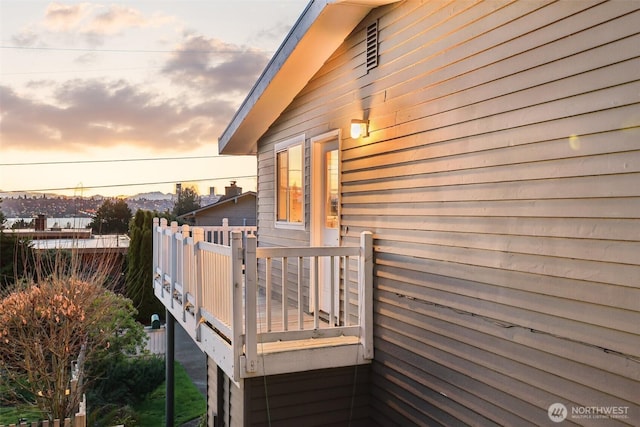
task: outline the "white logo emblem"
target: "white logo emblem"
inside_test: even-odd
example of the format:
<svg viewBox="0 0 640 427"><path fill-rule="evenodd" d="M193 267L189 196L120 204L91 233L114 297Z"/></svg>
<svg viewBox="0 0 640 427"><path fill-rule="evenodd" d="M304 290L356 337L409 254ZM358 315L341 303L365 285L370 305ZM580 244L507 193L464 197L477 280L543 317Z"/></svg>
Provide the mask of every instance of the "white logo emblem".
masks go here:
<svg viewBox="0 0 640 427"><path fill-rule="evenodd" d="M566 406L561 403L554 403L549 406L548 411L548 416L552 422L559 423L565 420L568 414Z"/></svg>

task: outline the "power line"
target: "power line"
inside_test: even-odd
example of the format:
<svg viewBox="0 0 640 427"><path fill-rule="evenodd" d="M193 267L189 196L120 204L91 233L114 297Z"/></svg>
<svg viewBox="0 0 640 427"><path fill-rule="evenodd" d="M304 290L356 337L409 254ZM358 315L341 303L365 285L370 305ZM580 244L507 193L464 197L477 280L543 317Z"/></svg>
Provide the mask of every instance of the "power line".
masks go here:
<svg viewBox="0 0 640 427"><path fill-rule="evenodd" d="M208 156L189 156L173 157L151 158L118 159L94 160L85 160L63 161L35 162L2 163L0 163L0 166L20 166L51 165L74 164L103 163L129 162L148 161L182 160L224 158L228 156L213 155Z"/></svg>
<svg viewBox="0 0 640 427"><path fill-rule="evenodd" d="M163 67L130 67L126 68L116 68L94 69L90 69L62 70L40 71L16 72L0 72L0 76L28 75L48 74L46 75L55 74L78 73L97 73L121 71L127 71L150 70L160 69Z"/></svg>
<svg viewBox="0 0 640 427"><path fill-rule="evenodd" d="M181 183L198 182L210 181L229 180L246 179L255 178L257 175L246 175L244 176L220 177L200 179L182 180L160 181L156 182L138 183L116 184L102 185L84 186L86 185L81 186L82 190L93 189L113 188L135 186L143 186L167 184ZM6 191L11 193L24 192L39 192L62 191L79 189L80 187L76 186L77 187L62 187L56 188L34 189L8 190Z"/></svg>
<svg viewBox="0 0 640 427"><path fill-rule="evenodd" d="M165 50L143 49L108 49L86 48L72 48L50 47L17 46L13 45L0 45L0 49L28 50L43 51L60 51L83 52L99 52L122 53L191 53L195 54L206 53L244 53L248 51L248 49L229 49L207 50L197 50L187 49L183 50L177 49Z"/></svg>

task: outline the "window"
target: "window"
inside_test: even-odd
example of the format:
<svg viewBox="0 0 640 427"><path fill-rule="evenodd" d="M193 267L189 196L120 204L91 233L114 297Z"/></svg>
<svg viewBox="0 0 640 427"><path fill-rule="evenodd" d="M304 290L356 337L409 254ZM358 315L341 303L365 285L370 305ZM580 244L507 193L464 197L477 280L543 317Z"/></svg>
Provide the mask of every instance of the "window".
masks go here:
<svg viewBox="0 0 640 427"><path fill-rule="evenodd" d="M276 225L285 227L304 228L304 171L303 167L304 163L304 134L302 136L277 144L275 148L276 180Z"/></svg>

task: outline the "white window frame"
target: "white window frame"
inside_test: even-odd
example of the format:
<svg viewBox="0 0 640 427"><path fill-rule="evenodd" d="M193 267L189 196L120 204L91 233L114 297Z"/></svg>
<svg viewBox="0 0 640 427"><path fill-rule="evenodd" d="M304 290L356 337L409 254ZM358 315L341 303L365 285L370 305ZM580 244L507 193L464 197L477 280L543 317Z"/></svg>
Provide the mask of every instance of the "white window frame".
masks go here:
<svg viewBox="0 0 640 427"><path fill-rule="evenodd" d="M274 147L274 220L275 228L288 229L305 230L306 224L306 202L305 204L306 196L305 188L306 184L305 145L306 138L304 134L303 134L275 144ZM279 195L278 186L278 154L284 151L289 151L290 148L297 145L301 145L301 163L302 169L301 173L302 181L301 185L302 191L302 222L294 222L278 220L278 199Z"/></svg>

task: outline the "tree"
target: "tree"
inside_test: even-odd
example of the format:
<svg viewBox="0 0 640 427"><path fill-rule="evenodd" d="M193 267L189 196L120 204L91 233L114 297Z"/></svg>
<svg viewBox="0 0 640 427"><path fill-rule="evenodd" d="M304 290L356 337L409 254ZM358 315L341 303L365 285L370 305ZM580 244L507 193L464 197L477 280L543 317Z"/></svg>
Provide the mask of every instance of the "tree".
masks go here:
<svg viewBox="0 0 640 427"><path fill-rule="evenodd" d="M176 217L177 216L196 210L200 208L200 198L195 188L196 187L186 187L179 193L177 198L174 204L173 213Z"/></svg>
<svg viewBox="0 0 640 427"><path fill-rule="evenodd" d="M131 210L124 199L116 199L113 201L107 198L98 209L94 218L89 225L93 232L99 234L126 234L128 230L129 222L132 216Z"/></svg>
<svg viewBox="0 0 640 427"><path fill-rule="evenodd" d="M4 228L6 220L6 217L4 213L0 209L0 230ZM0 197L0 207L2 203L2 200Z"/></svg>
<svg viewBox="0 0 640 427"><path fill-rule="evenodd" d="M159 215L155 212L138 210L130 225L129 233L131 238L127 255L127 266L125 288L125 293L133 302L138 312L138 321L145 324L149 324L151 315L156 313L163 317L164 307L154 294L152 284L152 254L153 238L152 234L153 218Z"/></svg>
<svg viewBox="0 0 640 427"><path fill-rule="evenodd" d="M87 273L76 255L69 257L61 253L47 269L35 268L36 274L19 284L0 301L0 386L15 398L38 406L52 420L72 416L88 385L100 374L99 369L87 370L87 366L98 366L105 365L103 361L111 357L134 353L142 343L145 336L143 328L134 319L135 310L130 300L107 290L104 280L110 267L105 265L99 270L92 269ZM75 367L75 379L72 380L72 363ZM37 260L38 267L43 267L44 260ZM51 271L47 276L41 273L46 270Z"/></svg>
<svg viewBox="0 0 640 427"><path fill-rule="evenodd" d="M32 242L30 239L18 235L20 234L0 232L0 295L2 295L4 290L15 284L17 280L25 274L25 269L31 260L33 255Z"/></svg>
<svg viewBox="0 0 640 427"><path fill-rule="evenodd" d="M11 229L23 229L34 228L35 226L35 222L32 218L32 220L28 222L21 218L13 222Z"/></svg>

